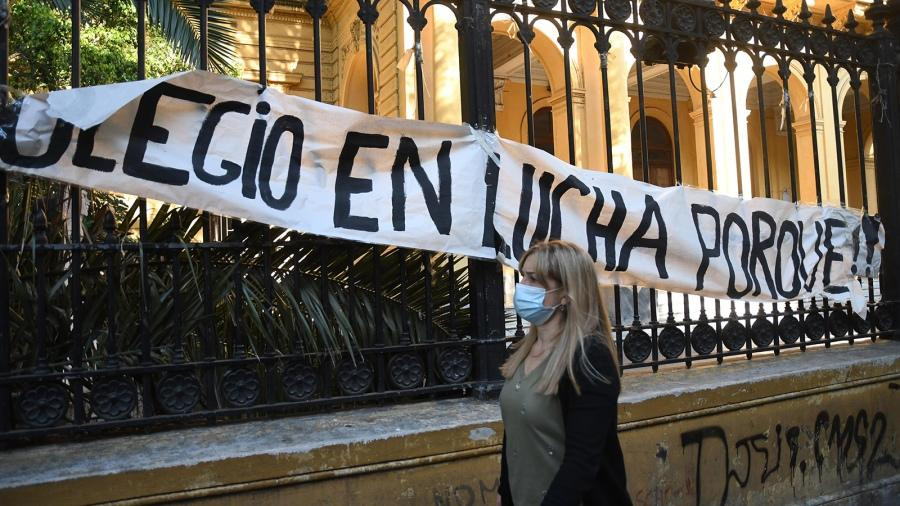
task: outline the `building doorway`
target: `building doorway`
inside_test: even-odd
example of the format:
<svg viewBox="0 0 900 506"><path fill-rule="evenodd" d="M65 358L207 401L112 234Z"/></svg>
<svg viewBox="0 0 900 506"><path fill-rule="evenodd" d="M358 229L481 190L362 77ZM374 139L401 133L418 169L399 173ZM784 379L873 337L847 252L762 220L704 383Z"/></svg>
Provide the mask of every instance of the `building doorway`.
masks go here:
<svg viewBox="0 0 900 506"><path fill-rule="evenodd" d="M631 142L632 148L633 178L663 187L673 186L675 183L673 146L670 134L664 124L654 117L646 117L648 151L649 179L645 181L645 176L643 168L643 154L641 148L640 128L639 124L635 124L632 130Z"/></svg>

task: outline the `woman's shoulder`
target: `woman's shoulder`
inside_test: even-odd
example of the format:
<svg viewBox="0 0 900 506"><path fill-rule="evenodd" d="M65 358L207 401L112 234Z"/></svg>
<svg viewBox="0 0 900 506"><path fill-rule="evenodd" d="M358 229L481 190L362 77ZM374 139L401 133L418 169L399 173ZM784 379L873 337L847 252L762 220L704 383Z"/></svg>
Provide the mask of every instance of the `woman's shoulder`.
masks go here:
<svg viewBox="0 0 900 506"><path fill-rule="evenodd" d="M598 386L602 388L612 386L618 390L619 380L619 372L613 356L613 352L605 342L604 338L599 335L591 335L584 338L583 345L577 349L573 366L576 379L580 385L586 384Z"/></svg>
<svg viewBox="0 0 900 506"><path fill-rule="evenodd" d="M576 358L580 358L580 355L583 353L588 362L596 367L608 368L614 370L615 368L615 362L612 354L613 352L606 343L606 339L599 334L591 334L584 338L582 344L576 351Z"/></svg>

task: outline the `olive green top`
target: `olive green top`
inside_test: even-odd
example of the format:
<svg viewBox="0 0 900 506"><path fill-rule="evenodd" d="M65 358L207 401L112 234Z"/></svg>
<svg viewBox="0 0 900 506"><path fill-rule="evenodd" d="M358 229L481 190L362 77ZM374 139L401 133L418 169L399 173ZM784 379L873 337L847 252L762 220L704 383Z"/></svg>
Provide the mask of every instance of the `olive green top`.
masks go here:
<svg viewBox="0 0 900 506"><path fill-rule="evenodd" d="M564 453L564 425L559 396L539 393L534 388L545 368L546 358L528 374L524 374L524 365L520 364L512 378L505 382L500 395L500 403L505 432L508 479L514 504L518 506L540 505L562 462Z"/></svg>

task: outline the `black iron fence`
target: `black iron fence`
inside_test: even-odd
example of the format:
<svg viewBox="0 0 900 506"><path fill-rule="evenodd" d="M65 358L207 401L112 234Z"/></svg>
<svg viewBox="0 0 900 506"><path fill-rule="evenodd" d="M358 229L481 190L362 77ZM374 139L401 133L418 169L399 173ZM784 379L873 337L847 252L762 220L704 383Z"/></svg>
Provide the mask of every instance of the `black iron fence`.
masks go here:
<svg viewBox="0 0 900 506"><path fill-rule="evenodd" d="M143 198L115 209L85 190L1 173L0 300L0 441L27 441L59 435L114 431L131 427L204 423L413 397L495 393L507 343L525 330L505 306L504 275L499 264L449 255L329 240L166 206L152 213ZM852 203L850 183L864 213L876 202L888 235L881 278L859 280L868 294L869 316L865 319L825 298L778 304L737 303L635 287L613 287L607 296L623 370L722 360L891 337L897 326L898 281L900 218L900 145L895 125L900 124L896 30L898 4L877 2L867 12L872 24L861 30L852 10L839 29L830 9L814 14L802 2L793 21L781 0L771 5L665 0L428 1L400 0L412 38L415 118L427 119L426 98L441 82L426 90L427 61L420 49L433 9L450 12L458 48L461 119L480 129L497 127L496 50L492 33L501 19L520 63L525 113L523 140L538 146L547 133L534 94L547 73L562 72L561 97L554 104L565 135L555 143L575 162L580 135L576 116L575 85L573 58L577 32L581 55L586 37L599 62L598 96L607 106L613 99L610 57L615 37L623 37L635 61L635 177L660 184L653 174L668 170L668 184L685 182L686 147L681 141L678 72L686 71L699 96L697 172L711 191L722 167L714 167L708 67L713 52L722 55L729 89L734 111L737 59L750 57L760 123L753 145L763 153L754 195L778 197L772 151L784 151L791 200L800 200L801 160L811 157L816 201L822 204L826 178L817 134L810 136L811 152L799 152L789 91L797 78L809 99L807 116L810 126L828 117L836 139L842 139L837 87L847 85L859 175L851 182L837 142L839 204ZM266 19L275 7L301 11L312 30L313 99L322 100L326 90L322 24L341 25L331 12L340 2L249 0L258 18L259 81L267 85ZM378 77L375 32L380 15L398 6L389 0L358 0L353 6L360 23L368 113L377 113ZM654 146L644 72L653 65L665 79L672 120L671 154ZM555 42L564 68L535 70L531 52L538 30ZM71 0L72 87L80 85L80 1ZM603 166L615 170L614 112L602 108ZM198 0L196 28L201 44L199 67L207 68L209 0ZM146 0L137 0L138 77L145 77ZM766 104L773 86L779 90L782 135L767 134ZM0 31L0 78L8 75L8 7L0 1L4 29ZM865 169L867 130L873 139L876 191ZM830 116L815 109L830 100ZM735 113L735 151L741 150ZM816 102L815 89L830 93Z"/></svg>

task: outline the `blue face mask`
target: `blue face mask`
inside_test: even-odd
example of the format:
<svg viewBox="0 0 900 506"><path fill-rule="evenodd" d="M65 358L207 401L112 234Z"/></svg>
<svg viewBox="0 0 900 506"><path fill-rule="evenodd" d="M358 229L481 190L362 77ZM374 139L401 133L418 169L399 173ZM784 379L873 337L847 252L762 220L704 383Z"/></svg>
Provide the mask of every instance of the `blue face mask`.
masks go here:
<svg viewBox="0 0 900 506"><path fill-rule="evenodd" d="M539 287L517 283L514 295L514 304L516 312L520 317L534 325L541 325L550 319L556 310L560 305L552 306L548 307L544 305L544 299L549 290Z"/></svg>

